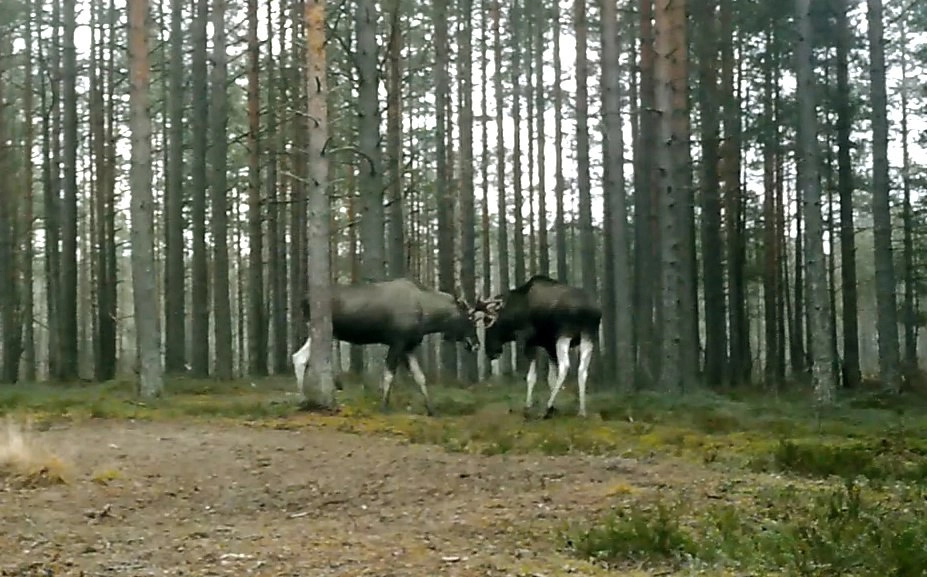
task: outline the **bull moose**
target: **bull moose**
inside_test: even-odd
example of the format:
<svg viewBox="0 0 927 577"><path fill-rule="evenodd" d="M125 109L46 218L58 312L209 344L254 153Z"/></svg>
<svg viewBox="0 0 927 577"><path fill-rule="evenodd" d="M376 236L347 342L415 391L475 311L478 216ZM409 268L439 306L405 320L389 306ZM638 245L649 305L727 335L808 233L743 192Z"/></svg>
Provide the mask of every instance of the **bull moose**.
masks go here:
<svg viewBox="0 0 927 577"><path fill-rule="evenodd" d="M334 286L332 300L332 326L334 339L358 345L380 344L387 345L386 364L382 380L382 408L388 408L391 385L400 364L407 367L421 390L428 415L434 414L427 389L425 376L414 353L426 334L442 333L445 340L462 342L467 350L473 352L479 350L479 340L476 330L476 319L479 315L461 298L445 292L430 290L407 278L398 278L384 281ZM292 357L300 393L304 386L304 376L310 356L311 336ZM305 322L309 322L311 315L308 299L302 299L302 312Z"/></svg>
<svg viewBox="0 0 927 577"><path fill-rule="evenodd" d="M484 352L489 360L495 360L501 355L504 344L520 339L524 340L525 354L531 359L526 379L527 389L525 408L526 414L533 406L533 391L537 378L537 348L547 351L549 365L548 380L550 395L544 417L549 418L553 413L555 399L565 380L570 367L569 350L578 345L580 352L578 372L579 415L586 417L586 385L590 363L597 339L602 310L586 292L545 275L535 275L522 285L489 299L479 299L473 309L485 314Z"/></svg>

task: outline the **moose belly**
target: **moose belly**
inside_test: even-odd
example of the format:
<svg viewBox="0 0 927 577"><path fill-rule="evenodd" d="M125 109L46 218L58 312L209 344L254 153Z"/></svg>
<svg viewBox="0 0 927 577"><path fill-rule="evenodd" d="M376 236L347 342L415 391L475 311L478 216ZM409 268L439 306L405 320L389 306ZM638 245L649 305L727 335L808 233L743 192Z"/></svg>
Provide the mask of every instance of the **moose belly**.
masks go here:
<svg viewBox="0 0 927 577"><path fill-rule="evenodd" d="M362 322L335 322L333 325L333 335L335 339L359 345L374 344L386 344L391 342L388 334L378 327Z"/></svg>

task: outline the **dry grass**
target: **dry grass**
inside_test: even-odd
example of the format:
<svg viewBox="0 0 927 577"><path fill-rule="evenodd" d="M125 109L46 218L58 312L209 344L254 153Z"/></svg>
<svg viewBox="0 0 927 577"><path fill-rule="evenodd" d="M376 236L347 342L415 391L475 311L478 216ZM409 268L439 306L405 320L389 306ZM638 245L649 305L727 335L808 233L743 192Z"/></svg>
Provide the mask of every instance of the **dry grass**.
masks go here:
<svg viewBox="0 0 927 577"><path fill-rule="evenodd" d="M35 439L28 422L23 424L8 417L0 433L0 486L5 484L15 488L31 488L68 483L70 468L65 461L52 451L43 446Z"/></svg>

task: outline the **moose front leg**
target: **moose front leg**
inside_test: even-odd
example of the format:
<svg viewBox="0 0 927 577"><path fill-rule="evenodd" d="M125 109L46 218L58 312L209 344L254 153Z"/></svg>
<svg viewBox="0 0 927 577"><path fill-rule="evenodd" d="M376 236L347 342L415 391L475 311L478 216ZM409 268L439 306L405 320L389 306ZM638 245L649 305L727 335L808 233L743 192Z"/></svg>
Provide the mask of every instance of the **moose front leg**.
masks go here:
<svg viewBox="0 0 927 577"><path fill-rule="evenodd" d="M422 370L416 357L412 351L406 352L406 363L415 381L418 385L423 396L425 405L426 411L429 416L434 416L434 411L431 403L426 384L426 378Z"/></svg>
<svg viewBox="0 0 927 577"><path fill-rule="evenodd" d="M386 356L386 360L381 387L382 391L382 399L381 408L384 412L388 409L390 392L392 383L401 360L400 348L395 346L390 346Z"/></svg>

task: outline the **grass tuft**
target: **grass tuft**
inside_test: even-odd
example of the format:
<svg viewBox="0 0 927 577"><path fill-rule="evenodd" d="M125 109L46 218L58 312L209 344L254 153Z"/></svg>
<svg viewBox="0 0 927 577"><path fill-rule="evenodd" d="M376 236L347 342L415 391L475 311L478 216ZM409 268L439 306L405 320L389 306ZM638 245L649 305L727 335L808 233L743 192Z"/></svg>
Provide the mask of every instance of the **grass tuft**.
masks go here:
<svg viewBox="0 0 927 577"><path fill-rule="evenodd" d="M70 469L62 459L36 442L27 428L7 417L5 429L0 432L0 483L5 483L11 487L20 489L33 488L63 484L69 481Z"/></svg>

